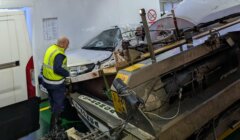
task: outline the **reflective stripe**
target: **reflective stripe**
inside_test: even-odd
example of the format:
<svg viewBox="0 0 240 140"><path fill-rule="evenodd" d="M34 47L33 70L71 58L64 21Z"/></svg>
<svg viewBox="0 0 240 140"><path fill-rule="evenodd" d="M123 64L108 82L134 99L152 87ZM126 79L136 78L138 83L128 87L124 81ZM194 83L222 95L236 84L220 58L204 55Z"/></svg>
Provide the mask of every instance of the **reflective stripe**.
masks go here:
<svg viewBox="0 0 240 140"><path fill-rule="evenodd" d="M50 60L54 53L58 51L57 49L53 51L50 55L48 59L48 65L50 65Z"/></svg>
<svg viewBox="0 0 240 140"><path fill-rule="evenodd" d="M64 79L63 79L59 81L52 81L48 80L43 77L44 78L42 78L44 82L48 84L57 85L61 84L66 80Z"/></svg>
<svg viewBox="0 0 240 140"><path fill-rule="evenodd" d="M53 69L53 66L47 65L43 63L43 67L50 68L48 69Z"/></svg>

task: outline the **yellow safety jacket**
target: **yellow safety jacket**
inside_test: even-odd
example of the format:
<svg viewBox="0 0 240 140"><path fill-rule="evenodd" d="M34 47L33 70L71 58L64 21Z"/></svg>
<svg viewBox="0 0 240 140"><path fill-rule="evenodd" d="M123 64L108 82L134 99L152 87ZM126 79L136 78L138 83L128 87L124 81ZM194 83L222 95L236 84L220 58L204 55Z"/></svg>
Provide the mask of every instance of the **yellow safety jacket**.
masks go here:
<svg viewBox="0 0 240 140"><path fill-rule="evenodd" d="M47 49L44 57L43 66L43 81L49 84L60 84L64 82L64 77L55 73L54 72L53 66L54 64L55 57L59 54L61 54L65 56L64 51L64 48L61 48L56 45L53 45L51 46ZM66 67L67 61L66 56L63 62L62 67L66 69Z"/></svg>

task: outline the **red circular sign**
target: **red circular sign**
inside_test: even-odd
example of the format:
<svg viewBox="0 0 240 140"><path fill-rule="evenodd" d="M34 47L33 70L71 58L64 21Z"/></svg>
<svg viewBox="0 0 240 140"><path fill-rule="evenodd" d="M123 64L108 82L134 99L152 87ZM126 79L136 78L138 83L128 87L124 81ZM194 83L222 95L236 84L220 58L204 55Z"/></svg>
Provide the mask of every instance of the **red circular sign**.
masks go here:
<svg viewBox="0 0 240 140"><path fill-rule="evenodd" d="M148 20L152 22L156 20L157 18L157 14L155 10L154 9L150 9L147 13Z"/></svg>

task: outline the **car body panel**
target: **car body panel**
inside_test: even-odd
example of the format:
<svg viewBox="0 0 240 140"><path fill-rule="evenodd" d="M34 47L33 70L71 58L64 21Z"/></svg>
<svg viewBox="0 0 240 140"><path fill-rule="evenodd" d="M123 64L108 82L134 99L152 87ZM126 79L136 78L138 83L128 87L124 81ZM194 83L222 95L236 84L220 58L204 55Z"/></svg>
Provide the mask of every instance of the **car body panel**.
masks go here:
<svg viewBox="0 0 240 140"><path fill-rule="evenodd" d="M66 51L67 59L68 59L67 66L68 67L83 65L92 64L90 63L95 63L95 65L98 61L102 61L108 58L112 55L112 52L108 51L93 50L81 49L75 49L77 50Z"/></svg>
<svg viewBox="0 0 240 140"><path fill-rule="evenodd" d="M182 2L174 9L176 17L182 18L189 21L197 25L198 24L206 22L224 17L228 15L236 12L233 7L238 6L240 5L240 0L210 0L212 1L206 0L185 0ZM240 10L237 11L240 12ZM222 14L217 14L220 13ZM213 16L208 16L211 15ZM205 18L208 17L210 18Z"/></svg>

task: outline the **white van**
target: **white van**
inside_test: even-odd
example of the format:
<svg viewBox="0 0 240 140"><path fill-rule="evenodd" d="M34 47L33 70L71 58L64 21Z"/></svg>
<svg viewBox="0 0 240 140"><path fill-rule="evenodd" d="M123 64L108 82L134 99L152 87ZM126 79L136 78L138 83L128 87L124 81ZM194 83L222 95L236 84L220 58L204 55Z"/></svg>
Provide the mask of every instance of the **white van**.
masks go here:
<svg viewBox="0 0 240 140"><path fill-rule="evenodd" d="M23 11L13 10L0 10L0 71L0 121L1 119L0 126L1 129L0 134L0 140L16 139L36 130L39 128L39 101L35 94L34 78L34 68L31 48L28 34L27 30L25 17Z"/></svg>

